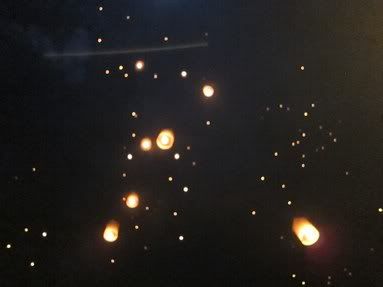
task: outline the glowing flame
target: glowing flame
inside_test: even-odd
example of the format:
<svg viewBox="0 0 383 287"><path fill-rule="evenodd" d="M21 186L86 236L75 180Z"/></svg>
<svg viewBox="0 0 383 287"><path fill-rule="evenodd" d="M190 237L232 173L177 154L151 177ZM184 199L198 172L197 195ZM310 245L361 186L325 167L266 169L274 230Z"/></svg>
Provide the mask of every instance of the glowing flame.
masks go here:
<svg viewBox="0 0 383 287"><path fill-rule="evenodd" d="M167 130L162 130L159 134L156 141L158 147L163 150L167 150L171 148L172 148L173 145L175 140L174 134L171 130L165 129Z"/></svg>
<svg viewBox="0 0 383 287"><path fill-rule="evenodd" d="M113 242L117 240L118 239L119 227L119 223L113 220L111 220L107 225L104 231L103 237L105 241L109 242Z"/></svg>
<svg viewBox="0 0 383 287"><path fill-rule="evenodd" d="M141 141L141 145L140 143L141 148L143 151L147 151L151 150L152 146L152 142L150 138L143 138Z"/></svg>
<svg viewBox="0 0 383 287"><path fill-rule="evenodd" d="M209 85L205 85L203 88L203 90L202 90L205 97L212 97L214 94L214 89L213 87Z"/></svg>
<svg viewBox="0 0 383 287"><path fill-rule="evenodd" d="M130 208L136 208L139 204L139 196L135 193L130 193L126 198L126 205Z"/></svg>
<svg viewBox="0 0 383 287"><path fill-rule="evenodd" d="M294 218L293 222L293 226L292 228L294 232L303 245L308 246L315 244L318 240L320 236L320 234L316 227L309 222L306 218L302 217L300 218Z"/></svg>
<svg viewBox="0 0 383 287"><path fill-rule="evenodd" d="M143 70L143 69L145 65L143 61L141 60L140 60L136 62L135 66L136 70L140 71Z"/></svg>

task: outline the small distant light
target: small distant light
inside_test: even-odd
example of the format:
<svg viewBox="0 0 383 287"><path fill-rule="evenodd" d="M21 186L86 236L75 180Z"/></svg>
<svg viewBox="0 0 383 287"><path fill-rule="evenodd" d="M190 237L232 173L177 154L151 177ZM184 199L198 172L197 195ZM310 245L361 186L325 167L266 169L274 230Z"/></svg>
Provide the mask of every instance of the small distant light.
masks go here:
<svg viewBox="0 0 383 287"><path fill-rule="evenodd" d="M323 146L321 146L321 150L325 150L325 147Z"/></svg>
<svg viewBox="0 0 383 287"><path fill-rule="evenodd" d="M292 274L292 278L296 278L296 274Z"/></svg>
<svg viewBox="0 0 383 287"><path fill-rule="evenodd" d="M144 62L141 60L140 60L136 62L135 66L136 70L140 71L143 70L144 66Z"/></svg>
<svg viewBox="0 0 383 287"><path fill-rule="evenodd" d="M150 138L143 138L141 141L140 146L143 151L150 151L152 147L152 142Z"/></svg>
<svg viewBox="0 0 383 287"><path fill-rule="evenodd" d="M113 264L116 262L114 261L116 260L112 259L109 261Z"/></svg>
<svg viewBox="0 0 383 287"><path fill-rule="evenodd" d="M297 139L296 144L299 145L300 143L299 139L298 141Z"/></svg>
<svg viewBox="0 0 383 287"><path fill-rule="evenodd" d="M292 205L292 201L288 201L287 203L289 206Z"/></svg>
<svg viewBox="0 0 383 287"><path fill-rule="evenodd" d="M131 134L132 138L135 138L137 136L135 135L137 134L133 133Z"/></svg>
<svg viewBox="0 0 383 287"><path fill-rule="evenodd" d="M254 209L251 213L252 215L256 215L256 211Z"/></svg>
<svg viewBox="0 0 383 287"><path fill-rule="evenodd" d="M128 73L124 73L124 77L127 78L128 78L129 74L128 76Z"/></svg>
<svg viewBox="0 0 383 287"><path fill-rule="evenodd" d="M171 182L173 181L173 177L168 177L168 181Z"/></svg>
<svg viewBox="0 0 383 287"><path fill-rule="evenodd" d="M278 156L278 152L274 152L274 156L277 157Z"/></svg>
<svg viewBox="0 0 383 287"><path fill-rule="evenodd" d="M36 168L34 166L32 169L32 172L36 172Z"/></svg>
<svg viewBox="0 0 383 287"><path fill-rule="evenodd" d="M270 107L266 107L266 110L267 112L270 111Z"/></svg>
<svg viewBox="0 0 383 287"><path fill-rule="evenodd" d="M283 108L283 104L279 104L279 108L283 109L281 108Z"/></svg>
<svg viewBox="0 0 383 287"><path fill-rule="evenodd" d="M287 185L283 184L281 185L282 189L285 189L287 187L285 186Z"/></svg>
<svg viewBox="0 0 383 287"><path fill-rule="evenodd" d="M378 211L380 213L382 213L383 212L383 208L379 208Z"/></svg>
<svg viewBox="0 0 383 287"><path fill-rule="evenodd" d="M119 67L119 70L123 70L124 68L121 64Z"/></svg>
<svg viewBox="0 0 383 287"><path fill-rule="evenodd" d="M153 76L154 79L157 79L158 77L159 76L155 73Z"/></svg>
<svg viewBox="0 0 383 287"><path fill-rule="evenodd" d="M300 68L302 71L305 70L305 67L302 65Z"/></svg>
<svg viewBox="0 0 383 287"><path fill-rule="evenodd" d="M210 121L206 121L206 125L209 126L211 125L211 122Z"/></svg>
<svg viewBox="0 0 383 287"><path fill-rule="evenodd" d="M6 247L8 249L10 249L12 247L11 244L7 244Z"/></svg>
<svg viewBox="0 0 383 287"><path fill-rule="evenodd" d="M143 247L146 252L148 250L148 246L144 245L146 246Z"/></svg>
<svg viewBox="0 0 383 287"><path fill-rule="evenodd" d="M337 138L334 138L333 141L335 144L337 142Z"/></svg>
<svg viewBox="0 0 383 287"><path fill-rule="evenodd" d="M305 158L307 156L304 154L302 154L302 158Z"/></svg>
<svg viewBox="0 0 383 287"><path fill-rule="evenodd" d="M110 73L111 72L107 69L106 71L105 69L105 74L109 75Z"/></svg>
<svg viewBox="0 0 383 287"><path fill-rule="evenodd" d="M302 281L302 285L306 285L306 282L304 281Z"/></svg>
<svg viewBox="0 0 383 287"><path fill-rule="evenodd" d="M196 162L194 160L192 163L192 166L196 166Z"/></svg>
<svg viewBox="0 0 383 287"><path fill-rule="evenodd" d="M184 240L184 236L180 235L179 238L180 241L183 241Z"/></svg>
<svg viewBox="0 0 383 287"><path fill-rule="evenodd" d="M47 237L47 232L43 232L42 235L42 237Z"/></svg>
<svg viewBox="0 0 383 287"><path fill-rule="evenodd" d="M139 228L138 224L137 226L136 224L134 228L136 229L134 230L136 230L140 229Z"/></svg>
<svg viewBox="0 0 383 287"><path fill-rule="evenodd" d="M260 181L265 181L265 177L263 176L262 175L260 179L262 180Z"/></svg>
<svg viewBox="0 0 383 287"><path fill-rule="evenodd" d="M97 9L100 11L104 10L103 9L103 7L101 6Z"/></svg>
<svg viewBox="0 0 383 287"><path fill-rule="evenodd" d="M126 206L129 208L133 209L138 207L140 199L139 198L138 194L137 194L133 192L129 194L126 199Z"/></svg>
<svg viewBox="0 0 383 287"><path fill-rule="evenodd" d="M187 146L187 150L191 150L191 147L189 146Z"/></svg>
<svg viewBox="0 0 383 287"><path fill-rule="evenodd" d="M175 160L179 160L180 159L180 155L181 154L178 153L174 154L174 158Z"/></svg>
<svg viewBox="0 0 383 287"><path fill-rule="evenodd" d="M209 98L213 96L214 94L214 89L213 87L209 85L206 85L204 86L202 91L203 91L204 96Z"/></svg>
<svg viewBox="0 0 383 287"><path fill-rule="evenodd" d="M173 216L178 216L178 214L175 210L173 213Z"/></svg>
<svg viewBox="0 0 383 287"><path fill-rule="evenodd" d="M349 175L349 171L346 171L345 174L347 177Z"/></svg>
<svg viewBox="0 0 383 287"><path fill-rule="evenodd" d="M315 103L312 103L311 106L313 109L315 107Z"/></svg>
<svg viewBox="0 0 383 287"><path fill-rule="evenodd" d="M133 155L132 154L128 154L127 157L128 160L132 160L133 159Z"/></svg>
<svg viewBox="0 0 383 287"><path fill-rule="evenodd" d="M101 43L102 42L102 38L98 38L97 41L99 43Z"/></svg>
<svg viewBox="0 0 383 287"><path fill-rule="evenodd" d="M127 17L126 15L126 19L129 20L132 18L128 15Z"/></svg>
<svg viewBox="0 0 383 287"><path fill-rule="evenodd" d="M302 133L302 137L306 137L306 133Z"/></svg>
<svg viewBox="0 0 383 287"><path fill-rule="evenodd" d="M295 146L295 142L292 142L291 145L294 146Z"/></svg>
<svg viewBox="0 0 383 287"><path fill-rule="evenodd" d="M186 185L184 188L183 186L183 190L185 193L189 191L189 189Z"/></svg>
<svg viewBox="0 0 383 287"><path fill-rule="evenodd" d="M165 43L166 42L170 39L166 36L164 38Z"/></svg>
<svg viewBox="0 0 383 287"><path fill-rule="evenodd" d="M319 129L322 130L323 128L323 126L321 125L319 125Z"/></svg>
<svg viewBox="0 0 383 287"><path fill-rule="evenodd" d="M30 266L33 267L35 266L35 263L34 262L30 262Z"/></svg>
<svg viewBox="0 0 383 287"><path fill-rule="evenodd" d="M187 72L183 70L182 72L181 70L181 76L182 78L186 78L188 74Z"/></svg>
<svg viewBox="0 0 383 287"><path fill-rule="evenodd" d="M27 232L25 233L29 232L29 229L28 228L24 228L24 232Z"/></svg>
<svg viewBox="0 0 383 287"><path fill-rule="evenodd" d="M302 168L305 168L305 164L303 162L301 165Z"/></svg>
<svg viewBox="0 0 383 287"><path fill-rule="evenodd" d="M308 116L308 112L304 112L304 116L307 117Z"/></svg>
<svg viewBox="0 0 383 287"><path fill-rule="evenodd" d="M145 208L146 212L147 211L150 209L147 205Z"/></svg>
<svg viewBox="0 0 383 287"><path fill-rule="evenodd" d="M122 173L122 175L124 178L128 175L126 173Z"/></svg>
<svg viewBox="0 0 383 287"><path fill-rule="evenodd" d="M132 117L137 118L138 116L139 115L135 112L133 112L131 113Z"/></svg>

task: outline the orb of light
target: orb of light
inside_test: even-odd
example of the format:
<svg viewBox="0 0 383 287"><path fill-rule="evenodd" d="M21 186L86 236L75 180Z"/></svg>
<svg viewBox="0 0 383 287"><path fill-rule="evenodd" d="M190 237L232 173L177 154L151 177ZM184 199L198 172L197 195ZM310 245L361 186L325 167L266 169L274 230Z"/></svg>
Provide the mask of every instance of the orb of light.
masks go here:
<svg viewBox="0 0 383 287"><path fill-rule="evenodd" d="M202 90L205 97L212 97L214 94L214 88L210 85L206 85L202 88L204 89Z"/></svg>
<svg viewBox="0 0 383 287"><path fill-rule="evenodd" d="M164 129L166 130L162 130L157 137L156 142L158 147L163 150L167 150L171 148L173 146L175 139L174 133L170 130L168 129Z"/></svg>
<svg viewBox="0 0 383 287"><path fill-rule="evenodd" d="M150 138L143 138L141 141L140 145L142 150L144 151L148 151L151 150L152 146L152 142Z"/></svg>
<svg viewBox="0 0 383 287"><path fill-rule="evenodd" d="M186 78L188 74L184 69L182 72L181 70L181 76L182 78Z"/></svg>
<svg viewBox="0 0 383 287"><path fill-rule="evenodd" d="M135 65L136 70L140 71L143 70L145 64L144 63L142 60L138 60Z"/></svg>
<svg viewBox="0 0 383 287"><path fill-rule="evenodd" d="M294 218L293 223L293 228L292 226L293 231L298 238L304 246L310 246L314 244L319 240L320 234L316 227L304 217L299 217L301 218Z"/></svg>
<svg viewBox="0 0 383 287"><path fill-rule="evenodd" d="M104 240L108 242L113 242L117 240L118 239L119 229L119 224L117 221L113 220L112 220L110 221L109 221L105 228L103 235Z"/></svg>
<svg viewBox="0 0 383 287"><path fill-rule="evenodd" d="M131 193L127 196L126 200L126 204L129 208L133 209L137 207L139 204L139 196L135 193Z"/></svg>

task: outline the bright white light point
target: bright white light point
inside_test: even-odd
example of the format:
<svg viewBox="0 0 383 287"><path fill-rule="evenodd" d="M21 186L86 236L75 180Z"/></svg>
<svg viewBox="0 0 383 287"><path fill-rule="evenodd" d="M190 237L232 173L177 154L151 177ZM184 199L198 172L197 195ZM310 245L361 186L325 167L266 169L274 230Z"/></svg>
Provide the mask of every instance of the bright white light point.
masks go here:
<svg viewBox="0 0 383 287"><path fill-rule="evenodd" d="M34 166L32 169L32 172L36 172L36 168Z"/></svg>
<svg viewBox="0 0 383 287"><path fill-rule="evenodd" d="M256 215L256 211L254 209L251 213L252 215Z"/></svg>
<svg viewBox="0 0 383 287"><path fill-rule="evenodd" d="M151 139L147 138L143 138L141 141L140 145L142 150L144 151L148 151L151 150L152 146L152 142Z"/></svg>
<svg viewBox="0 0 383 287"><path fill-rule="evenodd" d="M291 142L293 143L290 145L295 146L295 142Z"/></svg>
<svg viewBox="0 0 383 287"><path fill-rule="evenodd" d="M119 70L123 70L124 68L121 64L119 67Z"/></svg>
<svg viewBox="0 0 383 287"><path fill-rule="evenodd" d="M180 241L183 241L184 240L184 236L180 235L179 238Z"/></svg>
<svg viewBox="0 0 383 287"><path fill-rule="evenodd" d="M158 77L159 76L155 73L153 76L154 79L157 79Z"/></svg>
<svg viewBox="0 0 383 287"><path fill-rule="evenodd" d="M315 107L315 103L312 103L311 106L313 109Z"/></svg>
<svg viewBox="0 0 383 287"><path fill-rule="evenodd" d="M127 157L128 160L132 160L133 159L133 155L132 154L128 154Z"/></svg>
<svg viewBox="0 0 383 287"><path fill-rule="evenodd" d="M177 216L179 214L176 212L177 211L173 212L173 216Z"/></svg>
<svg viewBox="0 0 383 287"><path fill-rule="evenodd" d="M185 193L189 191L189 189L186 185L184 188L183 186L183 190Z"/></svg>
<svg viewBox="0 0 383 287"><path fill-rule="evenodd" d="M112 259L109 261L113 264L116 262L114 261L116 260Z"/></svg>
<svg viewBox="0 0 383 287"><path fill-rule="evenodd" d="M47 237L47 232L43 232L42 235L43 237Z"/></svg>
<svg viewBox="0 0 383 287"><path fill-rule="evenodd" d="M34 262L30 262L30 266L33 267L35 266L35 263Z"/></svg>
<svg viewBox="0 0 383 287"><path fill-rule="evenodd" d="M24 232L28 232L30 230L28 228L24 228Z"/></svg>
<svg viewBox="0 0 383 287"><path fill-rule="evenodd" d="M165 43L166 42L170 39L169 38L165 36L164 39Z"/></svg>
<svg viewBox="0 0 383 287"><path fill-rule="evenodd" d="M128 78L129 74L128 76L128 73L124 73L124 77L127 78Z"/></svg>
<svg viewBox="0 0 383 287"><path fill-rule="evenodd" d="M305 158L306 157L305 154L302 154L302 158Z"/></svg>
<svg viewBox="0 0 383 287"><path fill-rule="evenodd" d="M133 132L131 136L134 138L136 137L136 134L134 133Z"/></svg>
<svg viewBox="0 0 383 287"><path fill-rule="evenodd" d="M302 71L306 68L302 65L300 68Z"/></svg>
<svg viewBox="0 0 383 287"><path fill-rule="evenodd" d="M163 150L167 150L171 148L173 146L175 139L174 133L170 130L168 129L164 129L166 130L162 130L157 137L156 142L158 147Z"/></svg>
<svg viewBox="0 0 383 287"><path fill-rule="evenodd" d="M278 152L274 152L274 156L277 157L278 156Z"/></svg>
<svg viewBox="0 0 383 287"><path fill-rule="evenodd" d="M123 173L122 176L125 177L128 175L125 173Z"/></svg>
<svg viewBox="0 0 383 287"><path fill-rule="evenodd" d="M335 144L337 142L337 138L334 138L333 141Z"/></svg>
<svg viewBox="0 0 383 287"><path fill-rule="evenodd" d="M290 205L292 204L292 201L288 201L287 204Z"/></svg>
<svg viewBox="0 0 383 287"><path fill-rule="evenodd" d="M301 165L302 168L305 168L305 164L303 162Z"/></svg>
<svg viewBox="0 0 383 287"><path fill-rule="evenodd" d="M137 194L136 193L132 193L128 195L126 201L126 205L130 208L136 208L139 204L139 198Z"/></svg>
<svg viewBox="0 0 383 287"><path fill-rule="evenodd" d="M98 38L97 41L99 43L101 43L102 42L102 38Z"/></svg>
<svg viewBox="0 0 383 287"><path fill-rule="evenodd" d="M306 137L306 133L302 133L302 137Z"/></svg>
<svg viewBox="0 0 383 287"><path fill-rule="evenodd" d="M279 108L283 108L283 104L279 104Z"/></svg>
<svg viewBox="0 0 383 287"><path fill-rule="evenodd" d="M181 154L177 153L175 154L174 155L174 159L176 160L180 159L180 155Z"/></svg>
<svg viewBox="0 0 383 287"><path fill-rule="evenodd" d="M125 18L128 20L130 20L130 16L129 15Z"/></svg>
<svg viewBox="0 0 383 287"><path fill-rule="evenodd" d="M266 180L265 179L264 175L263 177L262 175L260 179L262 180L260 181L262 181Z"/></svg>
<svg viewBox="0 0 383 287"><path fill-rule="evenodd" d="M304 281L302 281L302 285L305 285L307 283Z"/></svg>
<svg viewBox="0 0 383 287"><path fill-rule="evenodd" d="M7 244L6 247L8 249L10 249L11 248L11 244Z"/></svg>
<svg viewBox="0 0 383 287"><path fill-rule="evenodd" d="M379 208L378 211L380 213L382 213L383 212L383 208Z"/></svg>
<svg viewBox="0 0 383 287"><path fill-rule="evenodd" d="M182 78L186 78L188 74L186 71L181 71L181 76Z"/></svg>
<svg viewBox="0 0 383 287"><path fill-rule="evenodd" d="M187 146L187 150L190 150L192 148L189 146Z"/></svg>
<svg viewBox="0 0 383 287"><path fill-rule="evenodd" d="M174 180L173 179L172 177L168 177L168 181L170 182Z"/></svg>
<svg viewBox="0 0 383 287"><path fill-rule="evenodd" d="M103 7L101 5L99 8L99 11L102 11L103 9Z"/></svg>
<svg viewBox="0 0 383 287"><path fill-rule="evenodd" d="M287 187L285 186L287 185L283 184L281 185L282 189L285 189Z"/></svg>
<svg viewBox="0 0 383 287"><path fill-rule="evenodd" d="M295 278L296 276L296 274L292 274L292 278Z"/></svg>
<svg viewBox="0 0 383 287"><path fill-rule="evenodd" d="M308 116L308 112L304 112L304 116L307 117Z"/></svg>
<svg viewBox="0 0 383 287"><path fill-rule="evenodd" d="M151 209L147 206L145 208L145 210L149 211L147 210Z"/></svg>
<svg viewBox="0 0 383 287"><path fill-rule="evenodd" d="M135 112L133 112L131 113L132 117L137 118L138 116L139 115Z"/></svg>
<svg viewBox="0 0 383 287"><path fill-rule="evenodd" d="M136 70L140 71L143 70L144 66L144 62L141 60L140 60L136 62L135 66Z"/></svg>
<svg viewBox="0 0 383 287"><path fill-rule="evenodd" d="M299 145L300 143L299 139L298 141L297 139L296 144Z"/></svg>
<svg viewBox="0 0 383 287"><path fill-rule="evenodd" d="M106 75L110 74L110 71L109 70L105 70L105 74L108 74Z"/></svg>
<svg viewBox="0 0 383 287"><path fill-rule="evenodd" d="M211 124L211 122L210 121L206 121L206 125L210 126Z"/></svg>
<svg viewBox="0 0 383 287"><path fill-rule="evenodd" d="M203 88L203 93L205 97L209 97L208 98L213 96L214 94L214 89L213 87L209 85L205 85Z"/></svg>
<svg viewBox="0 0 383 287"><path fill-rule="evenodd" d="M137 226L136 224L134 228L136 229L134 230L136 230L140 229L139 228L138 224Z"/></svg>

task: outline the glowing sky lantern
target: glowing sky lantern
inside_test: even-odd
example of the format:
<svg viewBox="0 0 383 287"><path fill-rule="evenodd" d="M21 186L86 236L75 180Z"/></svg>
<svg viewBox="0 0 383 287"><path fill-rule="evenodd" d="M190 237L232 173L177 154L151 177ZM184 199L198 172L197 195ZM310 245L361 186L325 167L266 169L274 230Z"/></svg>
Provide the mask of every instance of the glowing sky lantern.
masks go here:
<svg viewBox="0 0 383 287"><path fill-rule="evenodd" d="M130 193L126 198L126 205L130 208L136 208L139 204L139 196L135 193Z"/></svg>
<svg viewBox="0 0 383 287"><path fill-rule="evenodd" d="M205 97L212 97L214 94L214 88L210 85L206 85L202 88L204 89L202 90Z"/></svg>
<svg viewBox="0 0 383 287"><path fill-rule="evenodd" d="M302 217L298 218L294 218L293 223L293 228L292 226L293 231L296 235L303 245L308 246L315 244L318 240L320 236L320 234L316 227L311 224L306 218Z"/></svg>
<svg viewBox="0 0 383 287"><path fill-rule="evenodd" d="M104 231L103 237L105 241L109 242L113 242L117 240L118 239L119 227L119 223L114 220L110 220L112 221L109 221Z"/></svg>
<svg viewBox="0 0 383 287"><path fill-rule="evenodd" d="M159 134L156 141L158 147L163 150L167 150L171 148L172 148L173 145L175 140L174 134L171 130L165 129L167 130L162 130Z"/></svg>
<svg viewBox="0 0 383 287"><path fill-rule="evenodd" d="M150 138L143 138L141 141L140 145L142 150L144 151L148 151L151 150L152 146L152 142Z"/></svg>
<svg viewBox="0 0 383 287"><path fill-rule="evenodd" d="M140 60L136 62L135 66L136 70L140 71L143 70L145 64L144 63L142 60Z"/></svg>

